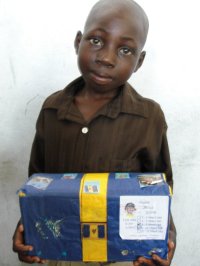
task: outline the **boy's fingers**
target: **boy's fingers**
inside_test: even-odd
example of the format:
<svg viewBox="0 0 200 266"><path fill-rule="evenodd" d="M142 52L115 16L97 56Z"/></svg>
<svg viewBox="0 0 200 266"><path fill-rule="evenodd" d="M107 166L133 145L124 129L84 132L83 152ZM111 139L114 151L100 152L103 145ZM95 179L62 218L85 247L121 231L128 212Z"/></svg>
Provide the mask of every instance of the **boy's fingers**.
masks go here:
<svg viewBox="0 0 200 266"><path fill-rule="evenodd" d="M138 260L139 263L138 266L144 266L142 265L147 266L155 266L155 265L152 260L144 258L145 257L140 257Z"/></svg>
<svg viewBox="0 0 200 266"><path fill-rule="evenodd" d="M17 226L15 233L13 237L13 251L18 253L18 257L20 261L25 262L30 264L34 263L38 263L42 264L46 263L46 260L40 258L36 256L32 256L28 255L28 251L32 251L33 249L33 247L29 245L24 245L24 237L23 232L24 234L24 228L22 224L21 224Z"/></svg>
<svg viewBox="0 0 200 266"><path fill-rule="evenodd" d="M48 260L41 259L40 263L41 262L43 264L48 262Z"/></svg>
<svg viewBox="0 0 200 266"><path fill-rule="evenodd" d="M18 228L19 232L21 232L21 234L24 230L23 224L20 224Z"/></svg>
<svg viewBox="0 0 200 266"><path fill-rule="evenodd" d="M158 266L159 265L164 266L168 266L172 263L171 262L174 252L175 245L173 241L169 241L168 243L168 247L169 251L168 252L168 256L167 260L165 260L159 257L158 255L154 254L153 254L152 258Z"/></svg>
<svg viewBox="0 0 200 266"><path fill-rule="evenodd" d="M172 258L174 253L175 245L173 241L168 241L168 247L169 251L168 252L168 256L171 261Z"/></svg>
<svg viewBox="0 0 200 266"><path fill-rule="evenodd" d="M26 253L28 251L32 251L33 249L33 247L29 245L24 245L24 238L23 236L24 228L22 224L20 224L16 230L13 240L13 251L15 252L22 253Z"/></svg>
<svg viewBox="0 0 200 266"><path fill-rule="evenodd" d="M43 259L38 258L40 257L34 256L26 256L21 254L18 256L20 261L28 263L38 263L43 264L47 262L47 260Z"/></svg>
<svg viewBox="0 0 200 266"><path fill-rule="evenodd" d="M169 240L168 242L168 246L170 249L174 249L175 245L174 242Z"/></svg>
<svg viewBox="0 0 200 266"><path fill-rule="evenodd" d="M141 263L137 261L133 263L135 264L132 266L143 266L145 264L141 264Z"/></svg>
<svg viewBox="0 0 200 266"><path fill-rule="evenodd" d="M170 264L169 265L169 260L164 260L162 259L158 256L154 254L152 257L156 264L157 265L165 266L169 266Z"/></svg>
<svg viewBox="0 0 200 266"><path fill-rule="evenodd" d="M169 266L173 258L175 250L175 243L173 241L169 241L168 244L168 248L169 250L168 255L168 259L170 263L169 262Z"/></svg>
<svg viewBox="0 0 200 266"><path fill-rule="evenodd" d="M138 259L135 261L133 261L133 266L141 266L140 261L139 263Z"/></svg>
<svg viewBox="0 0 200 266"><path fill-rule="evenodd" d="M137 261L136 260L133 264L133 266L141 266L141 264Z"/></svg>
<svg viewBox="0 0 200 266"><path fill-rule="evenodd" d="M158 256L159 255L153 254L152 256L152 260L143 257L139 257L136 262L135 260L133 263L133 266L157 266L155 265L164 266L169 266L171 262L173 256L175 245L173 241L169 241L168 244L169 251L168 252L168 259L166 260L163 259Z"/></svg>
<svg viewBox="0 0 200 266"><path fill-rule="evenodd" d="M23 235L21 230L20 232L20 227L18 232L17 230L15 237L13 241L13 251L16 252L23 252L32 251L33 249L33 247L29 245L24 245L24 240Z"/></svg>
<svg viewBox="0 0 200 266"><path fill-rule="evenodd" d="M26 255L19 254L19 256L18 256L20 261L28 263L40 263L40 258L35 256L24 256Z"/></svg>
<svg viewBox="0 0 200 266"><path fill-rule="evenodd" d="M22 224L20 224L16 229L15 234L14 232L13 240L14 244L18 242L23 243L23 233L24 229Z"/></svg>
<svg viewBox="0 0 200 266"><path fill-rule="evenodd" d="M33 247L31 246L26 245L19 243L16 242L14 246L13 244L13 251L15 252L24 253L30 251L34 250L33 249Z"/></svg>

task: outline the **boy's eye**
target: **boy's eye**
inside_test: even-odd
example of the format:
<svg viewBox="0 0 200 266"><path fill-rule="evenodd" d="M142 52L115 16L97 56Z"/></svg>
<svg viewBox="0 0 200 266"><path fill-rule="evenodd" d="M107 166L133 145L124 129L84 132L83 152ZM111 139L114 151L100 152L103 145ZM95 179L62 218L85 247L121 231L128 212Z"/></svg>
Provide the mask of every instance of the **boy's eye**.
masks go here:
<svg viewBox="0 0 200 266"><path fill-rule="evenodd" d="M133 50L127 47L124 47L120 48L119 52L124 55L132 55L134 53Z"/></svg>
<svg viewBox="0 0 200 266"><path fill-rule="evenodd" d="M100 46L98 47L102 46L102 41L100 39L96 38L91 38L90 41L91 44L95 46Z"/></svg>

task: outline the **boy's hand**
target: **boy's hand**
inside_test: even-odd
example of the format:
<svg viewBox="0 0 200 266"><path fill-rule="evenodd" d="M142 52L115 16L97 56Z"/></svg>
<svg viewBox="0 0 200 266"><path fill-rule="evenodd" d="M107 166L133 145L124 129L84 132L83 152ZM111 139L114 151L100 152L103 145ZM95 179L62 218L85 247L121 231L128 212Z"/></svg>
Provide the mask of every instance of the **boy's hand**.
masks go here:
<svg viewBox="0 0 200 266"><path fill-rule="evenodd" d="M175 245L173 241L171 240L169 240L168 243L168 258L165 260L160 258L158 255L154 254L152 255L152 259L147 259L143 257L138 258L137 260L133 262L133 265L136 266L169 266L171 263L175 249Z"/></svg>
<svg viewBox="0 0 200 266"><path fill-rule="evenodd" d="M28 263L39 263L43 264L47 261L35 256L33 256L27 255L28 251L32 251L33 249L33 247L28 245L24 245L24 229L22 224L18 224L18 225L15 231L13 238L13 251L17 253L18 253L18 257L20 261Z"/></svg>

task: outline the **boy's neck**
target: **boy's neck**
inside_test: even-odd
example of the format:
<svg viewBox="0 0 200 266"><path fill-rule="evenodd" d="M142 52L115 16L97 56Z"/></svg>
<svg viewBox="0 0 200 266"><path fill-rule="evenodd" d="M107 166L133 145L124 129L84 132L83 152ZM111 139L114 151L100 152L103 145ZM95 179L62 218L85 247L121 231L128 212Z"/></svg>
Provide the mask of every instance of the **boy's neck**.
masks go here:
<svg viewBox="0 0 200 266"><path fill-rule="evenodd" d="M111 101L114 98L118 95L120 89L104 93L103 93L88 89L84 87L82 90L78 91L76 95L75 94L74 102L77 107L81 113L84 118L87 122L91 120L101 108Z"/></svg>
<svg viewBox="0 0 200 266"><path fill-rule="evenodd" d="M75 96L89 100L94 101L104 101L108 100L109 101L111 100L117 96L120 90L120 88L114 90L103 92L104 91L99 91L92 89L89 88L85 86L80 90L79 90Z"/></svg>

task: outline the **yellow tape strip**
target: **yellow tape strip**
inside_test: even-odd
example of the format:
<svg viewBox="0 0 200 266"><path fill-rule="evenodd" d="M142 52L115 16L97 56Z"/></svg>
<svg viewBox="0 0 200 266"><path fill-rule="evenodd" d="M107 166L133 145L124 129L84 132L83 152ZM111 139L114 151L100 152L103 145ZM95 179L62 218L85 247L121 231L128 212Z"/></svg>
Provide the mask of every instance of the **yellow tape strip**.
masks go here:
<svg viewBox="0 0 200 266"><path fill-rule="evenodd" d="M88 173L90 174L85 174L82 179L81 186L81 194L80 198L81 200L80 204L81 208L81 222L106 222L107 220L107 191L108 173Z"/></svg>
<svg viewBox="0 0 200 266"><path fill-rule="evenodd" d="M107 261L107 208L107 193L108 173L90 173L84 175L81 181L80 192L80 217L82 225L81 224L82 240L82 247L83 261ZM99 226L104 226L105 237L99 237ZM89 228L88 232L89 235L84 236L84 224Z"/></svg>

